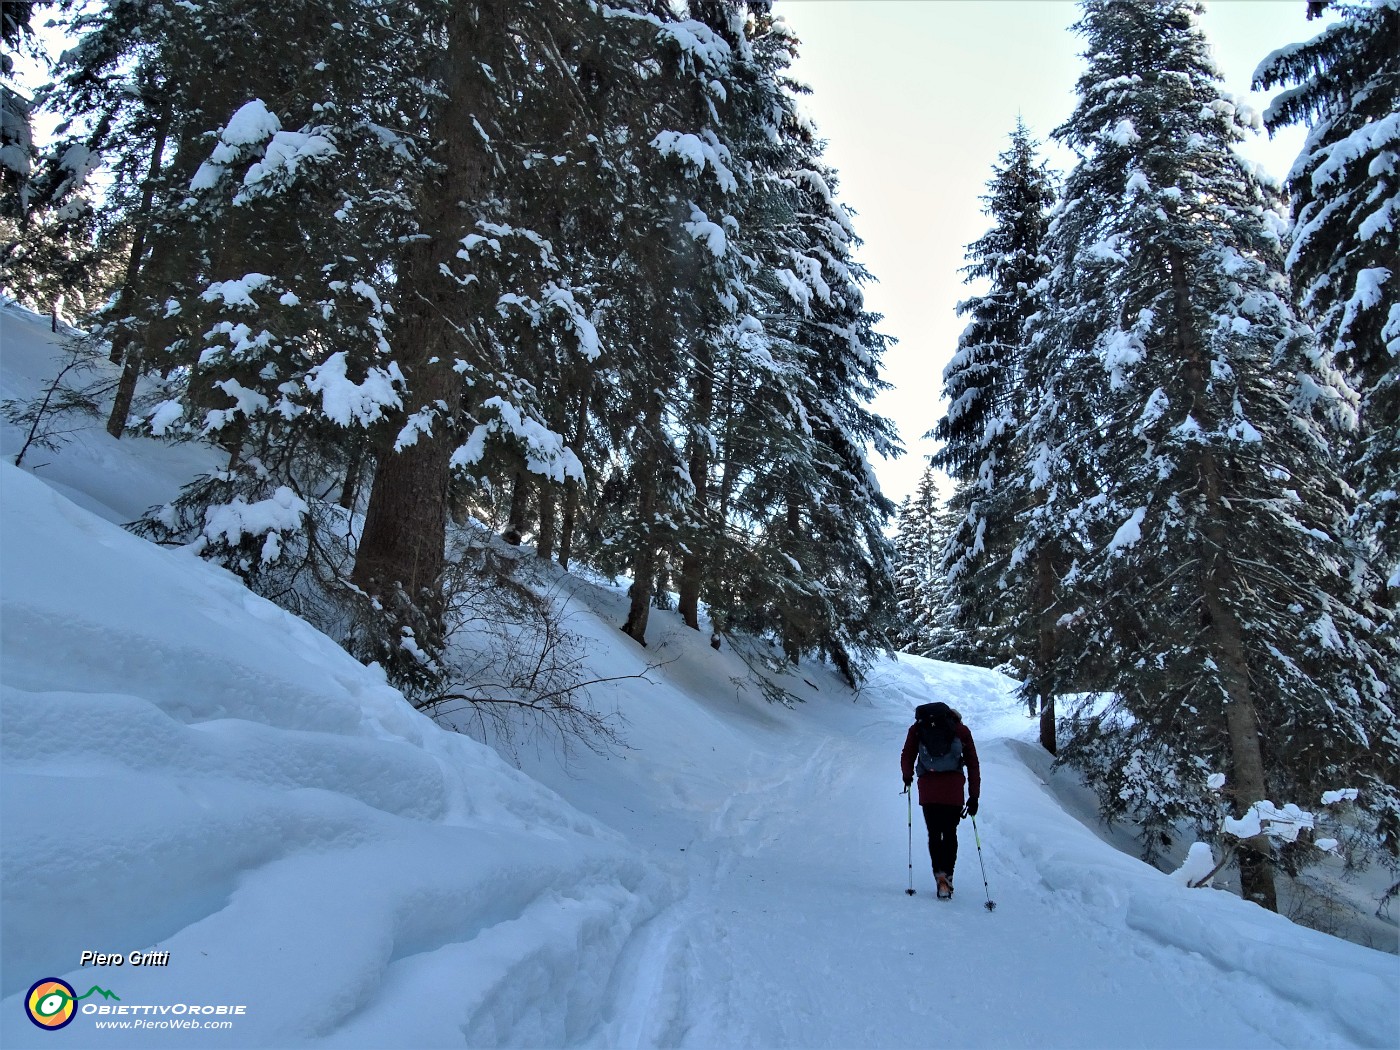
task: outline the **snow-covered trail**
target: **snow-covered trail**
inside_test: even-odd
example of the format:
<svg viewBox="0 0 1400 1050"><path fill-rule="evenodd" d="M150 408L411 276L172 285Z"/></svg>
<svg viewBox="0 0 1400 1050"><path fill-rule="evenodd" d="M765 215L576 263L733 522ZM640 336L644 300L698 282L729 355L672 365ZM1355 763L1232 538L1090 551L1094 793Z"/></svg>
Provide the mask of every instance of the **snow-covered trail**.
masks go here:
<svg viewBox="0 0 1400 1050"><path fill-rule="evenodd" d="M1014 803L1011 781L1027 786L1004 742L988 742L987 816L979 823L996 850L984 850L999 910L986 912L970 825L963 828L957 897L947 904L934 899L918 825L915 829L916 898L903 894L908 821L895 791L890 739L872 740L873 732L816 769L809 795L772 806L756 827L762 846L750 856L741 856L697 896L698 927L713 934L695 951L692 1003L704 1005L681 1041L690 1046L834 1046L916 1045L931 1032L946 1032L952 1046L1046 1045L1071 1041L1078 1046L1191 1046L1332 1045L1307 1011L1222 973L1202 956L1155 942L1149 933L1128 941L1089 912L1097 906L1113 917L1112 889L1103 898L1054 893L998 844L997 806ZM1096 1015L1091 1005L1105 998L1142 1003L1139 1028L1125 1033L1117 1015ZM1245 998L1231 1024L1222 1025L1217 1000L1231 998L1232 982ZM720 991L719 1001L706 1002L705 989Z"/></svg>
<svg viewBox="0 0 1400 1050"><path fill-rule="evenodd" d="M780 749L751 756L750 776L729 800L692 807L685 846L673 848L686 890L639 944L634 983L620 989L615 1023L599 1033L600 1046L875 1047L936 1042L951 1046L1226 1047L1385 1045L1394 959L1306 931L1224 893L1190 890L1109 846L1063 810L1024 758L1029 723L1011 701L1006 680L988 672L905 659L878 670L862 702L804 704L786 723ZM994 911L988 912L971 822L963 822L954 902L935 900L920 813L912 807L915 897L908 897L909 803L899 791L898 754L914 703L943 698L960 709L978 737L985 784L979 825ZM1300 936L1323 958L1338 954L1329 978L1297 957ZM1106 1003L1132 1004L1129 1027L1120 1008L1100 1009Z"/></svg>
<svg viewBox="0 0 1400 1050"><path fill-rule="evenodd" d="M1004 740L986 743L985 860L998 911L986 912L970 823L963 826L957 897L947 904L934 899L917 808L914 814L915 898L904 894L908 843L906 801L898 795L894 756L904 728L891 720L856 738L815 751L802 777L779 782L745 818L743 840L719 838L706 843L718 856L687 850L706 871L694 878L671 960L673 986L644 1045L784 1047L918 1045L932 1033L944 1033L949 1046L1055 1045L1131 1047L1344 1045L1311 1011L1194 951L1160 941L1149 927L1124 938L1121 895L1113 885L1058 893L1042 881L1025 855L1001 839L997 810L1036 785ZM1117 1012L1100 1013L1092 1005L1105 999L1136 1003L1137 1024L1127 1032ZM1236 1010L1222 1016L1221 1001L1234 1002Z"/></svg>

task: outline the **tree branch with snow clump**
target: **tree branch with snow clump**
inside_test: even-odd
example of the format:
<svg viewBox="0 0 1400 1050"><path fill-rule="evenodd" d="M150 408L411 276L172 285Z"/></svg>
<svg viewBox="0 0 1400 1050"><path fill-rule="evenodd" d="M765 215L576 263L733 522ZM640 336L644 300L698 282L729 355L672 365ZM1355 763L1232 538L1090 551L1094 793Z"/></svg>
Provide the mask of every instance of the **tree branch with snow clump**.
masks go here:
<svg viewBox="0 0 1400 1050"><path fill-rule="evenodd" d="M309 509L309 505L287 486L280 486L271 498L253 503L246 502L241 496L222 506L211 506L206 509L202 542L221 542L232 548L240 546L246 537L266 536L261 551L261 560L265 563L276 562L281 555L281 532L298 532Z"/></svg>
<svg viewBox="0 0 1400 1050"><path fill-rule="evenodd" d="M1184 864L1170 876L1191 888L1209 886L1215 876L1229 863L1240 844L1264 835L1276 846L1305 841L1325 853L1337 853L1339 841L1331 837L1313 838L1319 817L1291 802L1279 807L1267 799L1253 803L1241 818L1224 815L1219 826L1225 849L1219 863L1215 862L1210 846L1199 841L1192 844ZM1320 802L1325 806L1354 801L1360 793L1356 788L1324 791ZM1206 781L1211 791L1223 792L1227 777L1215 772Z"/></svg>

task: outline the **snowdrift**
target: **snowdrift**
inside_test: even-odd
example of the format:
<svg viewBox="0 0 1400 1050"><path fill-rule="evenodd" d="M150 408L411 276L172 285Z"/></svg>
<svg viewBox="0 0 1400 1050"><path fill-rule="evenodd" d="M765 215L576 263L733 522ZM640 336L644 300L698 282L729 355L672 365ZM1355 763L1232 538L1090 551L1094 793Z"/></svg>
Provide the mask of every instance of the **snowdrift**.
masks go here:
<svg viewBox="0 0 1400 1050"><path fill-rule="evenodd" d="M576 1042L597 1025L608 970L633 930L666 902L667 883L616 835L501 761L493 752L412 712L392 688L307 625L246 591L234 577L188 556L166 552L96 519L9 465L3 467L3 632L4 996L0 1041L15 1047L53 1037L31 1026L18 1000L35 979L61 974L111 987L124 1003L240 1003L249 1007L226 1037L230 1045L285 1045L332 1033L368 1045L490 1044L507 1038L543 1046ZM169 966L76 971L83 950L119 953L155 948L171 953ZM159 1030L102 1035L147 1046ZM432 1010L402 1011L413 1000L437 1004Z"/></svg>

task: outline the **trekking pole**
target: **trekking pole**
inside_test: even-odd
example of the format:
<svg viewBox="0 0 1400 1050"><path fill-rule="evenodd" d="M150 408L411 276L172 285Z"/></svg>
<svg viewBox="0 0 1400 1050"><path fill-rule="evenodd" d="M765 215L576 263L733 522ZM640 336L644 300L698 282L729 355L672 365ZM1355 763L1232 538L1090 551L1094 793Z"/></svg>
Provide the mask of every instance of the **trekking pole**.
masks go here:
<svg viewBox="0 0 1400 1050"><path fill-rule="evenodd" d="M909 853L908 872L909 870L909 886L905 894L912 896L916 894L913 884L912 861L912 796L907 785L904 792L908 802Z"/></svg>
<svg viewBox="0 0 1400 1050"><path fill-rule="evenodd" d="M991 899L987 882L985 867L983 860L979 834L977 828L975 816L971 817L974 830L974 834L980 866L982 871L984 883L984 887L987 897L984 907L990 912L994 911L996 907L996 903Z"/></svg>

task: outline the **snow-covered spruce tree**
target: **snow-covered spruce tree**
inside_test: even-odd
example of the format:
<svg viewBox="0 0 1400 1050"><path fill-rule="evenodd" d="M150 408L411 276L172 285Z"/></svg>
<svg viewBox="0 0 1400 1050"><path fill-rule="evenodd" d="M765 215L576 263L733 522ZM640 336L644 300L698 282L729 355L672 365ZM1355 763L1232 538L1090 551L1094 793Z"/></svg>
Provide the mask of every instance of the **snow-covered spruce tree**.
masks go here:
<svg viewBox="0 0 1400 1050"><path fill-rule="evenodd" d="M80 138L61 135L51 147L35 150L32 126L36 109L43 106L44 87L32 97L25 94L17 76L23 58L39 69L49 65L49 56L34 32L34 10L48 5L25 2L6 2L0 15L0 165L0 289L34 308L53 313L56 326L60 316L79 316L92 306L106 279L110 253L103 250L100 218L93 206L89 177L93 170L90 152Z"/></svg>
<svg viewBox="0 0 1400 1050"><path fill-rule="evenodd" d="M950 499L938 503L932 524L931 535L936 561L937 585L929 594L929 606L925 622L922 654L932 658L963 664L1005 667L990 664L988 654L1005 650L999 638L980 637L975 633L969 634L958 618L959 608L946 576L945 557L957 530L966 519L966 511Z"/></svg>
<svg viewBox="0 0 1400 1050"><path fill-rule="evenodd" d="M899 622L891 641L898 650L927 656L927 637L935 606L935 592L942 589L941 547L935 535L934 522L938 509L932 469L926 467L913 494L904 500L897 514L894 547L895 587L899 613Z"/></svg>
<svg viewBox="0 0 1400 1050"><path fill-rule="evenodd" d="M115 321L141 351L126 364L153 365L181 380L178 395L144 416L152 431L213 436L231 450L230 468L159 517L172 536L204 532L209 552L249 576L286 577L287 549L314 546L311 511L330 494L346 509L355 504L355 478L373 463L374 483L352 580L397 628L414 632L409 649L430 650L441 630L438 551L451 493L493 492L521 530L534 511L547 555L555 499L561 560L569 558L583 504L580 483L599 484L612 466L629 487L625 525L606 534L640 581L633 605L643 610L668 566L684 566L698 521L734 548L771 547L760 515L753 530L737 528L744 462L769 464L760 443L744 443L740 464L712 458L707 476L727 493L704 504L686 473L687 457L708 446L697 337L728 362L756 361L738 339L767 340L744 286L761 240L741 241L738 196L756 182L723 136L767 139L736 116L766 111L773 126L787 119L763 68L740 51L754 22L734 17L739 5L698 6L699 20L638 4L404 5L364 20L332 0L307 0L268 11L190 5L159 24L110 18L81 50L88 69L116 68L109 56L140 55L145 82L170 88L133 95L172 103L161 110L132 108L146 135L125 182L134 213L150 215L133 293L115 299ZM833 546L812 562L849 609L819 618L811 646L845 654L863 644L865 604L839 578L850 561ZM806 375L817 365L804 347L785 354L786 368L807 392L773 397L776 419L839 413L842 399ZM790 239L794 213L821 230L832 224L830 186L790 163L769 178L798 205L804 185L822 204L790 208L780 226ZM200 72L241 33L265 35L268 54L318 40L317 61L234 61ZM798 276L789 244L775 258L792 282L770 279L794 311L793 287L830 288L816 264ZM830 438L802 453L811 462L826 448L858 479L869 479L863 460ZM763 370L736 367L723 419L744 382L762 388ZM852 330L834 314L810 325L816 336L848 339ZM719 570L701 585L740 594L742 579ZM805 423L769 427L780 443L810 433ZM845 617L859 643L836 643L830 624Z"/></svg>
<svg viewBox="0 0 1400 1050"><path fill-rule="evenodd" d="M1018 535L1017 519L1025 492L1005 483L1024 469L1024 448L1015 440L1027 413L1026 322L1042 308L1042 283L1050 267L1042 249L1055 193L1053 179L1025 125L1018 120L1008 148L999 156L983 202L995 225L967 249L966 281L986 283L986 291L959 304L959 313L970 319L943 377L948 410L929 435L943 442L932 462L953 477L956 488L950 503L961 516L946 551L945 573L959 625L981 661L993 665L1013 661L1028 667L1040 653L1036 641L1054 615L1044 596L1032 596L1000 586Z"/></svg>
<svg viewBox="0 0 1400 1050"><path fill-rule="evenodd" d="M459 443L465 381L475 381L492 350L472 318L472 308L490 307L463 291L453 267L473 248L491 252L489 234L476 226L499 218L490 211L497 165L490 144L500 140L494 103L505 88L483 67L508 56L506 14L498 3L444 9L427 6L418 32L432 45L420 67L390 81L396 87L423 76L423 120L408 129L421 134L423 175L406 185L402 246L387 260L370 259L393 279L394 297L385 302L372 285L357 290L364 299L393 309L393 329L384 338L357 344L379 358L368 371L334 354L312 375L276 375L281 385L292 381L325 411L328 404L318 393L342 390L359 394L364 415L345 420L354 426L374 425L371 443L377 463L351 580L385 612L381 622L372 626L359 649L367 654L382 646L384 659L396 658L400 639L409 652L437 653L444 639L440 582L444 560L449 464ZM271 128L252 143L272 143L277 131ZM231 346L231 361L241 357L238 346Z"/></svg>
<svg viewBox="0 0 1400 1050"><path fill-rule="evenodd" d="M602 324L607 344L637 349L606 362L620 372L600 407L606 431L627 436L611 445L615 463L603 492L598 564L633 577L626 631L641 642L651 602L665 602L669 565L678 566L679 612L695 628L703 594L718 637L726 629L725 604L715 584L740 557L749 533L728 527L730 484L753 443L740 450L722 439L736 387L746 371L739 344L762 329L750 314L755 229L747 214L755 193L755 146L779 135L762 133L772 122L774 84L765 83L749 43L743 3L694 4L694 20L674 27L693 38L679 54L681 72L696 71L689 88L672 76L648 78L638 93L644 104L625 113L627 142L635 144L621 168L633 176L618 207L622 224L634 234L611 263L602 294L609 306Z"/></svg>
<svg viewBox="0 0 1400 1050"><path fill-rule="evenodd" d="M4 240L4 285L8 293L32 308L53 314L55 329L59 320L85 316L102 303L116 275L122 245L120 232L109 228L109 214L98 209L91 177L96 167L96 157L84 142L68 137L39 152L26 194L28 205L19 219L0 217Z"/></svg>
<svg viewBox="0 0 1400 1050"><path fill-rule="evenodd" d="M633 576L629 634L636 630L650 601L663 601L667 574L679 589L679 613L697 627L701 600L708 608L715 643L735 628L772 638L791 660L806 652L825 652L853 670L868 642L863 619L885 606L863 598L869 585L849 572L870 562L866 544L858 509L878 504L834 497L848 471L867 483L865 462L829 434L823 418L841 414L853 387L823 389L844 365L822 340L877 344L840 313L860 300L849 295L850 222L832 197L833 178L818 162L819 146L795 107L784 74L796 41L764 5L717 4L693 6L695 40L713 46L709 93L687 99L672 84L657 109L696 131L637 138L663 148L659 159L642 154L627 168L650 174L651 196L639 196L629 228L639 231L609 273L623 276L624 286L605 276L600 330L606 346L655 344L643 360L616 357L622 382L607 384L598 417L605 431L628 436L612 445L613 466L600 490L599 564ZM834 493L813 516L807 496L826 485Z"/></svg>
<svg viewBox="0 0 1400 1050"><path fill-rule="evenodd" d="M117 33L110 7L123 6L128 16L137 5L115 5L74 15L65 4L68 33L78 38L78 45L65 51L57 64L44 62L59 81L41 86L23 108L40 112L55 125L49 142L36 152L30 143L27 114L20 123L6 118L2 152L25 170L22 184L12 181L17 172L5 165L10 181L0 209L0 223L5 226L3 254L5 282L12 292L36 307L74 318L85 318L100 306L120 277L120 263L130 250L131 234L120 201L124 175L114 164L114 146L123 139L142 139L131 127L117 127L120 114L139 107L139 72L133 66L135 48L130 17ZM4 18L7 44L12 33L26 41L30 35L25 26L37 4L6 4ZM102 47L93 48L93 24L106 24ZM103 191L97 195L91 176L104 165ZM6 88L6 101L19 97Z"/></svg>
<svg viewBox="0 0 1400 1050"><path fill-rule="evenodd" d="M538 511L537 550L550 551L557 527L559 558L566 563L578 546L603 569L633 576L632 601L623 630L642 643L653 598L663 599L670 575L695 488L686 475L684 446L695 399L695 373L714 331L732 316L731 272L740 261L721 221L740 182L726 141L725 108L733 58L731 44L712 25L728 25L723 11L709 12L708 21L619 4L606 19L608 48L577 32L578 89L592 107L589 147L597 157L555 167L563 157L541 157L543 170L565 173L572 186L538 197L542 209L556 209L559 198L577 201L553 238L567 244L566 261L576 287L588 287L600 354L587 368L563 366L554 377L532 376L554 429L571 437L582 474L539 482L535 504L520 506L521 473L509 481L512 527L526 526L531 512ZM567 172L590 171L591 183ZM539 228L557 228L547 215ZM585 481L594 499L582 499Z"/></svg>
<svg viewBox="0 0 1400 1050"><path fill-rule="evenodd" d="M1110 702L1081 712L1086 726L1061 753L1098 788L1106 817L1136 817L1150 841L1181 819L1211 820L1206 780L1216 770L1227 774L1237 815L1264 798L1316 798L1324 789L1357 785L1368 810L1384 829L1393 829L1400 806L1396 775L1400 733L1386 679L1398 655L1377 637L1377 612L1350 584L1351 559L1343 542L1350 509L1334 462L1335 420L1350 410L1342 379L1290 304L1274 201L1230 147L1246 132L1249 117L1222 94L1190 0L1087 0L1078 29L1088 44L1076 111L1056 135L1081 154L1050 232L1052 306L1033 332L1045 372L1038 407L1026 429L1032 464L1026 488L1045 491L1026 545L1058 541L1077 558L1060 583L1069 609L1055 672L1055 691L1097 690ZM1276 907L1267 843L1251 839L1241 854L1242 892L1268 908Z"/></svg>
<svg viewBox="0 0 1400 1050"><path fill-rule="evenodd" d="M821 159L821 143L797 111L793 94L801 89L785 73L797 45L784 23L765 12L754 19L754 42L780 85L779 142L783 147L758 164L756 194L749 223L759 267L752 284L755 308L748 381L758 387L730 423L733 449L743 455L731 505L758 541L734 590L746 597L736 617L748 629L775 637L789 660L811 651L830 657L853 682L870 652L886 645L896 617L891 547L882 528L893 507L880 492L863 454L866 448L888 457L900 451L891 425L867 407L883 384L877 369L887 339L876 331L879 318L865 310L861 285L868 276L851 257L858 243L845 208L837 201L837 176Z"/></svg>
<svg viewBox="0 0 1400 1050"><path fill-rule="evenodd" d="M12 80L16 71L15 54L24 48L33 46L33 11L37 3L7 0L0 9L0 78L0 218L12 223L21 222L28 211L33 190L31 185L33 136L31 108L32 100L23 95ZM10 248L7 244L0 261L8 258Z"/></svg>
<svg viewBox="0 0 1400 1050"><path fill-rule="evenodd" d="M198 99L205 82L184 46L200 36L181 32L193 20L188 9L172 12L144 3L108 3L70 10L64 29L75 41L61 57L55 69L56 81L44 91L43 108L62 117L61 127L105 173L100 233L104 248L122 260L109 285L110 300L92 315L95 337L108 342L110 360L124 366L108 419L108 432L119 439L125 431L136 383L143 370L144 341L137 338L140 307L166 291L158 274L175 246L191 242L173 235L179 221L160 223L157 216L173 216L169 205L199 161L182 134L185 113L197 120ZM187 145L182 155L165 147L178 143Z"/></svg>
<svg viewBox="0 0 1400 1050"><path fill-rule="evenodd" d="M1255 74L1256 89L1283 88L1263 117L1270 132L1289 124L1307 124L1310 135L1288 179L1294 219L1287 262L1302 309L1361 395L1359 431L1351 451L1349 477L1359 493L1358 521L1366 541L1374 547L1384 601L1393 609L1400 604L1400 57L1400 0L1373 0L1332 5L1340 19L1309 42L1284 48L1267 57Z"/></svg>
<svg viewBox="0 0 1400 1050"><path fill-rule="evenodd" d="M762 530L756 519L744 511L742 497L756 461L775 452L766 435L777 432L790 437L773 406L794 375L767 352L770 339L757 315L761 310L757 286L770 264L762 248L772 241L772 170L786 165L795 150L786 123L789 113L778 78L787 42L776 43L766 3L693 3L692 14L709 26L728 49L725 79L705 105L711 115L715 137L725 143L724 163L733 181L711 183L709 195L689 194L692 236L710 248L690 283L706 291L705 297L683 296L687 333L685 384L676 410L685 428L683 471L690 492L679 513L675 535L679 613L687 624L698 629L700 603L707 605L714 648L746 611L764 607L767 592L751 582L764 576L766 562L757 555Z"/></svg>
<svg viewBox="0 0 1400 1050"><path fill-rule="evenodd" d="M751 109L753 71L744 31L744 5L732 3L692 4L691 19L680 26L695 42L680 49L676 71L652 89L664 93L652 108L664 122L639 127L650 154L649 183L664 194L656 206L641 198L653 232L641 272L648 288L628 292L628 310L642 309L636 325L650 335L649 360L633 362L634 418L640 421L629 457L634 503L622 531L613 533L612 542L633 549L631 605L624 631L642 642L650 604L667 599L669 567L678 568L679 607L684 620L698 629L698 609L705 572L724 536L714 530L710 427L714 410L716 365L742 303L745 262L736 236L738 203L751 180L749 161L737 148L745 114Z"/></svg>
<svg viewBox="0 0 1400 1050"><path fill-rule="evenodd" d="M988 645L968 635L959 621L947 583L943 561L945 551L964 515L939 499L934 467L926 466L913 495L905 501L897 518L894 561L899 624L892 641L900 651L961 663L976 663L983 658Z"/></svg>
<svg viewBox="0 0 1400 1050"><path fill-rule="evenodd" d="M278 528L305 529L307 503L339 487L341 505L353 505L356 477L372 459L377 467L352 579L377 609L354 647L363 655L401 662L406 672L442 642L441 579L450 473L472 467L495 440L519 441L525 462L545 473L567 469L571 459L541 418L523 371L539 346L569 340L576 353L597 355L596 334L575 299L555 247L519 218L544 196L529 159L542 148L560 157L568 145L550 134L547 69L561 64L542 28L600 36L601 11L410 3L369 20L328 0L270 13L302 23L284 30L298 48L315 39L318 60L270 63L245 83L202 141L202 161L187 182L181 212L204 231L203 254L162 315L166 367L178 364L189 377L183 397L158 409L149 421L156 431L184 425L231 446L249 491L223 494L243 526L219 538L246 572L267 561L267 516L235 505L278 503ZM511 18L533 26L538 53L523 53ZM209 517L191 504L196 528Z"/></svg>
<svg viewBox="0 0 1400 1050"><path fill-rule="evenodd" d="M143 147L116 153L136 242L106 322L115 346L128 344L124 380L148 366L180 378L169 400L142 415L154 433L215 439L230 452L229 470L186 493L180 503L186 523L164 515L170 527L202 529L211 504L260 503L285 485L306 498L339 481L333 464L363 448L354 436L394 398L394 378L386 359L385 258L405 234L403 182L414 171L411 130L394 106L413 103L406 90L375 95L391 82L389 60L410 64L412 32L385 19L360 19L349 6L310 0L303 4L240 5L236 11L182 8L162 25L138 73L157 106L125 114L126 125L147 132ZM280 558L261 558L266 529L226 534L207 551L250 577ZM258 41L276 61L212 62L237 40ZM166 52L186 56L194 69L181 69L178 80L155 59ZM263 96L277 99L280 112L270 109ZM113 421L127 417L119 403ZM317 43L308 61L307 39Z"/></svg>
<svg viewBox="0 0 1400 1050"><path fill-rule="evenodd" d="M718 649L726 618L726 567L739 559L748 534L732 528L726 518L732 492L727 483L744 457L738 446L722 441L737 374L749 364L742 346L755 343L760 326L751 312L756 307L751 285L759 268L754 246L763 229L764 171L790 149L780 128L785 111L769 43L767 5L705 0L691 4L692 15L714 30L730 49L727 76L720 91L705 103L720 121L736 180L727 198L694 202L697 235L703 233L714 257L709 266L711 310L691 322L693 343L682 417L686 424L685 472L693 489L679 531L678 611L688 626L699 630L699 609L703 597L711 616L711 644Z"/></svg>
<svg viewBox="0 0 1400 1050"><path fill-rule="evenodd" d="M251 151L254 142L225 142L222 129L243 106L263 95L279 98L284 113L309 107L308 94L331 111L337 104L336 75L358 52L353 43L338 56L336 45L351 36L358 44L377 25L343 3L241 4L162 5L122 1L79 10L68 27L78 40L64 55L45 105L64 115L90 155L102 163L108 183L103 219L106 240L118 246L124 258L111 300L96 319L123 371L107 429L119 437L127 424L138 376L154 367L167 372L187 364L178 350L201 350L195 310L182 323L180 309L196 302L209 283L211 268L240 278L255 270L249 261L263 247L244 231L218 227L225 217L207 196L223 166L207 163L213 150L232 163ZM229 135L271 133L264 123L244 118ZM317 36L323 62L306 64L306 40ZM190 394L201 408L224 407L195 388ZM238 456L236 428L215 435ZM282 151L286 170L309 159ZM254 195L279 180L274 177L248 189ZM374 69L372 48L365 48L367 64Z"/></svg>

